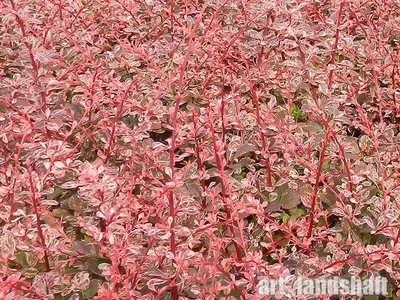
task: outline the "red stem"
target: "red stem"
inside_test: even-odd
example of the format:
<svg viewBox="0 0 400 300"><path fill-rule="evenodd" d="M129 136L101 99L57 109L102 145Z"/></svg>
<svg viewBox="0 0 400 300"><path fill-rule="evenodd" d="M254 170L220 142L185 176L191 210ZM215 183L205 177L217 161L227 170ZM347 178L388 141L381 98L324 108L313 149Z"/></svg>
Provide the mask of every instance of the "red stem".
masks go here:
<svg viewBox="0 0 400 300"><path fill-rule="evenodd" d="M202 160L200 154L200 144L198 139L197 138L198 129L197 122L194 112L193 111L192 118L194 128L195 150L196 154L196 158L198 166L201 172L201 176L200 181L201 181L202 189L203 193L206 189L206 186L204 178L205 168ZM207 205L207 202L205 196L202 201L202 208L205 209Z"/></svg>
<svg viewBox="0 0 400 300"><path fill-rule="evenodd" d="M184 76L191 52L192 52L194 47L193 42L193 34L197 29L200 23L202 14L204 12L207 2L207 0L203 6L202 10L197 17L196 21L191 30L189 35L188 48L183 62L179 66L180 71L178 89L178 94L176 97L175 106L171 118L171 124L173 128L172 132L171 141L171 147L169 152L169 156L171 173L171 179L174 180L175 168L175 151L177 147L176 141L177 139L177 115L179 110L180 102L181 101L184 87ZM169 216L171 217L170 232L171 233L170 240L170 245L171 251L175 258L176 250L176 242L174 229L175 225L175 221L176 209L174 201L174 195L172 190L168 192L169 210ZM172 300L179 300L179 292L176 284L173 284L172 289ZM173 22L173 1L171 1L171 27Z"/></svg>
<svg viewBox="0 0 400 300"><path fill-rule="evenodd" d="M334 65L335 61L335 57L337 49L339 38L340 29L339 28L341 24L341 18L343 10L343 3L344 5L343 1L340 5L338 13L337 22L337 27L336 31L335 40L333 48L331 55L331 65ZM333 70L332 68L329 72L328 81L328 88L330 89L332 84Z"/></svg>
<svg viewBox="0 0 400 300"><path fill-rule="evenodd" d="M346 160L343 146L340 143L336 136L336 134L331 128L329 123L325 117L325 116L319 113L314 111L317 115L323 122L328 131L331 133L334 140L338 146L342 157L342 160L346 170L346 174L348 179L348 187L351 191L352 189L352 182L350 169L347 161ZM319 108L320 106L318 102L317 87L316 85L312 83L312 79L308 70L306 66L306 59L305 54L301 47L301 43L297 40L299 52L303 66L303 69L305 73L305 75L309 83L311 94L316 106Z"/></svg>
<svg viewBox="0 0 400 300"><path fill-rule="evenodd" d="M117 125L119 119L121 116L125 101L132 86L136 81L137 80L132 80L132 81L124 93L123 97L120 101L120 103L118 111L115 117L115 120L112 127L110 136L109 141L109 145L107 150L105 159L104 160L104 164L106 164L110 157L116 129L116 123Z"/></svg>
<svg viewBox="0 0 400 300"><path fill-rule="evenodd" d="M267 154L268 155L265 159L265 163L267 171L266 174L266 179L268 187L272 187L273 184L272 181L271 166L269 156L269 152L267 148L265 137L264 133L262 132L262 128L264 128L261 123L261 119L259 111L259 97L257 96L255 88L253 84L252 83L251 88L253 94L253 98L255 103L256 111L256 116L258 125L260 129L259 131L262 143L263 150L263 154Z"/></svg>
<svg viewBox="0 0 400 300"><path fill-rule="evenodd" d="M232 216L230 207L227 198L227 194L224 173L224 166L218 153L218 147L216 141L215 132L214 127L212 121L211 123L211 128L212 140L214 151L214 156L219 173L221 181L220 186L221 184L221 188L222 200L224 204L226 212L226 216L228 220L231 220ZM237 257L239 261L242 261L242 256L241 251L238 244L234 239L233 241ZM231 225L229 228L233 239L235 238L235 234L234 230Z"/></svg>
<svg viewBox="0 0 400 300"><path fill-rule="evenodd" d="M47 253L45 241L43 232L41 227L40 220L40 215L38 207L38 204L36 196L34 184L33 185L32 173L33 169L29 159L26 162L26 163L28 167L29 180L31 196L31 199L33 207L36 217L36 225L38 232L39 237L41 241L43 247L45 248L44 253L44 260L47 273L51 270Z"/></svg>
<svg viewBox="0 0 400 300"><path fill-rule="evenodd" d="M33 84L37 84L38 80L39 72L39 65L36 61L32 51L32 47L28 42L24 41L23 43L27 49L28 50L32 68L33 68L34 74L34 80ZM27 36L24 23L17 13L15 13L15 17L18 24L21 30L22 35L26 41ZM38 94L40 94L42 102L42 106L41 108L42 112L45 112L47 108L46 93L45 91L42 91ZM11 5L13 9L13 10L17 11L13 0L10 0Z"/></svg>
<svg viewBox="0 0 400 300"><path fill-rule="evenodd" d="M324 161L325 153L324 155L327 146L330 139L330 132L328 131L325 136L325 140L323 142L319 157L319 163L316 176L316 180L311 200L311 210L309 220L309 224L307 238L309 238L312 236L313 222L315 214L316 200L321 179L322 171L322 166Z"/></svg>

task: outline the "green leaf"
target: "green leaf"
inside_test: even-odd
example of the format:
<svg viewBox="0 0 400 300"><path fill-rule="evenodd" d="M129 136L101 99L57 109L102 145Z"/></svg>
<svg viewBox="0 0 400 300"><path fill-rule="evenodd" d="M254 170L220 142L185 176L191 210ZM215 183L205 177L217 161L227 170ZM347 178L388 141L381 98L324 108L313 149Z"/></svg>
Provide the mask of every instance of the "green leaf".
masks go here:
<svg viewBox="0 0 400 300"><path fill-rule="evenodd" d="M102 284L102 281L98 279L95 279L91 280L91 281L88 289L82 292L82 297L83 295L84 299L90 299L94 297L96 295L100 285Z"/></svg>
<svg viewBox="0 0 400 300"><path fill-rule="evenodd" d="M302 208L298 208L296 207L294 208L289 210L289 214L292 216L302 216L306 215L306 210Z"/></svg>
<svg viewBox="0 0 400 300"><path fill-rule="evenodd" d="M345 233L349 233L354 241L361 242L362 242L362 240L360 236L360 228L346 218L345 217L342 221L342 226Z"/></svg>
<svg viewBox="0 0 400 300"><path fill-rule="evenodd" d="M312 133L318 133L323 132L323 128L319 123L313 122L309 122L305 124L303 128L304 130L304 131Z"/></svg>
<svg viewBox="0 0 400 300"><path fill-rule="evenodd" d="M52 215L57 218L59 218L68 216L72 215L66 210L57 208L52 211Z"/></svg>
<svg viewBox="0 0 400 300"><path fill-rule="evenodd" d="M279 200L279 201L284 209L290 209L294 208L300 204L301 202L301 198L300 200L301 195L298 192L298 191L287 188L282 194Z"/></svg>
<svg viewBox="0 0 400 300"><path fill-rule="evenodd" d="M53 216L49 215L43 215L42 217L43 221L53 229L59 230L63 230L62 229L58 223L57 222L57 221Z"/></svg>
<svg viewBox="0 0 400 300"><path fill-rule="evenodd" d="M364 245L368 245L372 243L371 242L372 237L370 233L364 233L362 237L362 241Z"/></svg>
<svg viewBox="0 0 400 300"><path fill-rule="evenodd" d="M77 196L75 195L68 199L68 205L69 209L71 209L75 211L80 212L82 211L84 205L84 201L80 198Z"/></svg>
<svg viewBox="0 0 400 300"><path fill-rule="evenodd" d="M239 173L233 173L232 177L238 180L242 180L243 179L246 177L246 174L243 172Z"/></svg>
<svg viewBox="0 0 400 300"><path fill-rule="evenodd" d="M230 293L229 296L234 298L237 299L242 299L240 293L237 291L233 289Z"/></svg>
<svg viewBox="0 0 400 300"><path fill-rule="evenodd" d="M364 295L363 298L365 300L375 300L379 299L379 296L377 295Z"/></svg>
<svg viewBox="0 0 400 300"><path fill-rule="evenodd" d="M237 158L247 154L255 150L255 146L251 144L243 144L245 145L241 145L236 151L234 158Z"/></svg>
<svg viewBox="0 0 400 300"><path fill-rule="evenodd" d="M16 262L24 268L29 267L29 265L27 261L26 254L22 252L20 252L15 254L15 262Z"/></svg>
<svg viewBox="0 0 400 300"><path fill-rule="evenodd" d="M325 160L322 165L322 170L324 173L327 172L331 164L331 161L327 160Z"/></svg>
<svg viewBox="0 0 400 300"><path fill-rule="evenodd" d="M326 204L330 207L334 207L336 206L336 202L340 200L339 199L331 190L327 190L325 193L320 196L321 201Z"/></svg>
<svg viewBox="0 0 400 300"><path fill-rule="evenodd" d="M90 243L94 241L95 240L91 237L85 234L84 237L84 241L88 243Z"/></svg>
<svg viewBox="0 0 400 300"><path fill-rule="evenodd" d="M288 213L282 212L280 215L283 222L285 222L289 220L290 219L290 215L286 214Z"/></svg>
<svg viewBox="0 0 400 300"><path fill-rule="evenodd" d="M57 293L56 295L55 293L54 300L64 300L65 298L61 293Z"/></svg>
<svg viewBox="0 0 400 300"><path fill-rule="evenodd" d="M291 106L290 111L290 115L295 118L296 122L306 122L307 120L307 116L304 112L303 113L298 105L299 104L293 103Z"/></svg>
<svg viewBox="0 0 400 300"><path fill-rule="evenodd" d="M101 263L106 263L110 264L111 262L111 260L107 258L98 257L94 258L88 257L86 259L88 270L97 275L102 276L102 272L101 271L98 267Z"/></svg>

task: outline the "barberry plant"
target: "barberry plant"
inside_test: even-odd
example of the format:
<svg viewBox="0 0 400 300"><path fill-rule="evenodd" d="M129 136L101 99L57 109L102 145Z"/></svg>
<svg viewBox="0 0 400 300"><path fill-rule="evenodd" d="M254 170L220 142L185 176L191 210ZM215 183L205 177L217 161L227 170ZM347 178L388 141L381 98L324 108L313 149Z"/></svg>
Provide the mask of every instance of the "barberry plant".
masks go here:
<svg viewBox="0 0 400 300"><path fill-rule="evenodd" d="M262 277L277 278L282 275L315 276L343 276L348 274L364 278L379 274L388 277L391 295L400 295L400 160L400 70L400 2L392 0L101 0L3 0L0 7L0 299L261 299L256 286Z"/></svg>

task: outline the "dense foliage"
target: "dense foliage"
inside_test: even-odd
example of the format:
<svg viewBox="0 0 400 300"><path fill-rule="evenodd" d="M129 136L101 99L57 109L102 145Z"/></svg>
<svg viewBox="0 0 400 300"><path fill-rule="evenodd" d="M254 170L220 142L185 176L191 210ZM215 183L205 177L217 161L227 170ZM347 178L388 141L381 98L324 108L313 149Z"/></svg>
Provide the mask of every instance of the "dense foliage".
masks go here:
<svg viewBox="0 0 400 300"><path fill-rule="evenodd" d="M400 81L399 61L400 29L400 3L395 0L304 0L4 0L0 5L0 299L262 299L255 286L263 276L276 277L283 275L328 276L351 274L362 278L382 273L389 278L392 293L397 294L400 280L399 250L400 175Z"/></svg>

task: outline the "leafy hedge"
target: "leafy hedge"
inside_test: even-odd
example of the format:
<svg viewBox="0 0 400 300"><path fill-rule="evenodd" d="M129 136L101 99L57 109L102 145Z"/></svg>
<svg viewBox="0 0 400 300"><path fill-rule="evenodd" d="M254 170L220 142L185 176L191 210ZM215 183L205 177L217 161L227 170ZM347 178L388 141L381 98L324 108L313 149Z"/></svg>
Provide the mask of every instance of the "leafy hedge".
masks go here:
<svg viewBox="0 0 400 300"><path fill-rule="evenodd" d="M261 299L256 286L262 277L276 278L283 275L324 276L354 275L363 278L378 274L388 277L392 296L399 292L400 132L400 92L399 77L400 9L398 1L240 0L73 0L59 1L37 0L8 0L0 2L0 299Z"/></svg>

